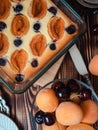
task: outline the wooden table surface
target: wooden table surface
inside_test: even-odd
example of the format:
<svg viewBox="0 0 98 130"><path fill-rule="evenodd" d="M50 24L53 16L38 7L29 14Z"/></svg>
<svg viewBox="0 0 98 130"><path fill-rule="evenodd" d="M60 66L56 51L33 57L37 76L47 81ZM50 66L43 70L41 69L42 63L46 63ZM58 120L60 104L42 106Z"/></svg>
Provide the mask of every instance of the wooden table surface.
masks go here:
<svg viewBox="0 0 98 130"><path fill-rule="evenodd" d="M19 128L19 130L32 130L30 121L30 117L29 117L31 109L31 105L33 101L33 92L37 89L33 90L33 87L32 87L23 94L17 95L11 93L6 89L4 87L0 87L0 91L3 98L6 100L7 104L10 108L10 115L11 119L13 119ZM87 27L87 31L84 36L82 36L80 40L77 43L77 45L83 57L87 67L91 59L94 55L98 54L98 36L95 36L91 34L90 28L91 28L93 24L98 24L98 19L97 12L95 15L94 12L96 12L95 9L91 10L92 9L85 8L74 1L77 1L75 0L67 0L73 7L82 17L82 18L85 22ZM75 68L70 56L68 52L64 59L56 76L56 78L60 78L64 77L75 78L81 80L83 80L83 77L79 75L79 74ZM94 76L90 74L89 75L90 79L95 90L98 95L98 76Z"/></svg>

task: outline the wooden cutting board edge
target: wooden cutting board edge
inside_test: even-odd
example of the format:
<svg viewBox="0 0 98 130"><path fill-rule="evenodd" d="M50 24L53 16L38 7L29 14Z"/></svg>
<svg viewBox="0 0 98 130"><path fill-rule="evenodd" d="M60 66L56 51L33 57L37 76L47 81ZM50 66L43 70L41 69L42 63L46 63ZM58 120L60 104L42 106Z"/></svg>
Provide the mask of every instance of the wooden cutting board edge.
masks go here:
<svg viewBox="0 0 98 130"><path fill-rule="evenodd" d="M35 84L36 85L43 86L47 83L53 80L54 80L55 77L60 67L65 55L64 55L53 65L52 65L50 69L42 76L41 76L40 80L39 78Z"/></svg>

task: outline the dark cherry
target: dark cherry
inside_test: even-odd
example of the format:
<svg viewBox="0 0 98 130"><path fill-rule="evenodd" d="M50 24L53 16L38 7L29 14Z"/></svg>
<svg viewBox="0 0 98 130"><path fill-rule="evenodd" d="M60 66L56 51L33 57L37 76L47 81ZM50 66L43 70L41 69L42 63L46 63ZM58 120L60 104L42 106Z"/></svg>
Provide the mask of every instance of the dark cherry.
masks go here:
<svg viewBox="0 0 98 130"><path fill-rule="evenodd" d="M74 79L70 79L70 81L69 79L66 85L68 87L69 87L71 92L78 92L80 90L80 86Z"/></svg>
<svg viewBox="0 0 98 130"><path fill-rule="evenodd" d="M39 32L41 26L39 22L37 22L33 25L33 29L37 32Z"/></svg>
<svg viewBox="0 0 98 130"><path fill-rule="evenodd" d="M58 81L54 83L53 83L51 87L56 93L58 89L58 88L63 87L65 87L65 85L62 81Z"/></svg>
<svg viewBox="0 0 98 130"><path fill-rule="evenodd" d="M7 28L7 27L6 23L5 23L1 21L0 22L0 31L1 31L6 28Z"/></svg>
<svg viewBox="0 0 98 130"><path fill-rule="evenodd" d="M60 102L68 100L68 99L70 95L70 89L69 88L65 86L66 87L62 87L58 88L56 94L59 99Z"/></svg>
<svg viewBox="0 0 98 130"><path fill-rule="evenodd" d="M14 44L17 48L18 47L22 44L23 41L19 38L18 38L14 40Z"/></svg>
<svg viewBox="0 0 98 130"><path fill-rule="evenodd" d="M35 114L35 119L36 123L41 124L43 123L43 120L44 112L40 110Z"/></svg>
<svg viewBox="0 0 98 130"><path fill-rule="evenodd" d="M24 79L24 75L20 74L17 74L15 78L16 81L18 82L22 82Z"/></svg>
<svg viewBox="0 0 98 130"><path fill-rule="evenodd" d="M50 44L50 49L52 50L56 50L56 46L55 43L51 43L53 44Z"/></svg>
<svg viewBox="0 0 98 130"><path fill-rule="evenodd" d="M56 119L55 118L54 114L52 113L45 113L43 117L43 118L45 125L50 126L54 124Z"/></svg>
<svg viewBox="0 0 98 130"><path fill-rule="evenodd" d="M81 100L86 100L91 99L91 94L92 96L90 89L85 88L81 88L80 92L78 93Z"/></svg>
<svg viewBox="0 0 98 130"><path fill-rule="evenodd" d="M70 95L70 89L67 87L65 85L62 81L58 81L56 82L53 84L52 84L51 88L54 90L60 102L64 101L68 99Z"/></svg>
<svg viewBox="0 0 98 130"><path fill-rule="evenodd" d="M58 14L57 13L57 8L53 6L49 8L48 11L52 13L54 15Z"/></svg>
<svg viewBox="0 0 98 130"><path fill-rule="evenodd" d="M38 66L38 62L37 59L33 59L31 63L32 68L33 67L37 67Z"/></svg>
<svg viewBox="0 0 98 130"><path fill-rule="evenodd" d="M64 29L66 30L68 34L72 34L76 32L76 27L73 25L71 25L68 27Z"/></svg>
<svg viewBox="0 0 98 130"><path fill-rule="evenodd" d="M98 35L98 24L96 24L92 26L91 29L91 33L94 35Z"/></svg>
<svg viewBox="0 0 98 130"><path fill-rule="evenodd" d="M23 6L21 4L17 4L15 8L14 6L14 11L17 13L23 10Z"/></svg>
<svg viewBox="0 0 98 130"><path fill-rule="evenodd" d="M5 66L6 64L6 59L2 58L0 58L0 66Z"/></svg>

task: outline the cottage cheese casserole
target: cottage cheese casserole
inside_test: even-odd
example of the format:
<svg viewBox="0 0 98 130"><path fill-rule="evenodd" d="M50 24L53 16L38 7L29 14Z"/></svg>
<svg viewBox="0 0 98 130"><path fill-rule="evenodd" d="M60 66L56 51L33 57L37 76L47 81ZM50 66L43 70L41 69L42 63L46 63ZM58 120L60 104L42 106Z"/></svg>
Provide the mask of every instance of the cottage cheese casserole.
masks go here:
<svg viewBox="0 0 98 130"><path fill-rule="evenodd" d="M77 34L78 36L78 27L76 23L75 23L66 15L59 9L55 6L51 0L0 0L0 66L7 75L14 81L20 83L28 80L32 77L36 75L47 63L49 63L52 58L57 55L59 51L63 49Z"/></svg>

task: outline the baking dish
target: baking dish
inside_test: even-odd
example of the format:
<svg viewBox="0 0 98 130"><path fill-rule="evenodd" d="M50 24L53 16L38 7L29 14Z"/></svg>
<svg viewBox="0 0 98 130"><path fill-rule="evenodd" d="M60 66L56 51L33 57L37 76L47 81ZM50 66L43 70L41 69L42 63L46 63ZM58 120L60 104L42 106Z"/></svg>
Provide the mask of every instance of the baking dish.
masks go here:
<svg viewBox="0 0 98 130"><path fill-rule="evenodd" d="M54 3L57 7L58 8L63 12L78 26L78 30L79 30L77 35L72 39L67 44L63 49L59 51L59 53L50 60L49 63L46 64L36 75L32 77L32 76L29 78L30 79L24 82L21 82L17 83L12 80L2 69L1 67L0 70L0 82L8 89L13 93L18 94L22 93L24 92L38 80L52 65L64 54L67 52L70 47L74 44L74 40L84 33L86 28L85 25L85 24L81 18L70 6L65 0L57 0L59 1L54 0L51 2L55 2Z"/></svg>
<svg viewBox="0 0 98 130"><path fill-rule="evenodd" d="M91 95L91 100L94 100L97 104L98 102L98 97L97 95L95 96L94 88L93 90L92 87L80 80L76 79L64 78L59 78L61 79L56 79L52 81L49 82L42 87L39 88L37 92L33 95L34 97L33 103L32 103L30 116L31 126L33 130L43 130L42 125L43 125L46 123L44 122L40 124L37 123L37 119L35 119L35 115L39 110L40 112L40 110L37 105L36 102L36 98L38 94L40 91L45 89L46 88L52 88L56 93L58 88L59 87L63 87L57 82L61 82L65 84L65 88L70 86L67 86L68 82L70 81L72 89L73 92L71 93L77 93L79 90L74 91L76 90L74 89L77 89L76 85L77 87L77 83L80 87L80 89L81 87L80 92L81 90L82 89L86 89L85 88L91 91ZM63 97L64 99L63 101L62 98L60 96L57 98L61 98L61 99L60 103L65 102L67 102L71 100L73 98L68 98L68 99L62 96ZM93 126L94 129L97 130L98 126L98 121L96 121L96 123L90 126ZM72 102L74 102L78 104L79 102L77 100L76 98L76 100L72 100ZM85 101L90 99L90 98L87 97L87 99L82 99L82 101ZM43 103L44 107L41 108L46 108L47 110L47 106L44 104ZM56 82L55 88L53 88L53 87ZM66 94L68 94L69 88L67 92ZM74 97L77 95L72 96ZM61 94L63 95L65 93ZM51 106L50 103L49 105ZM45 112L48 113L50 112ZM79 94L78 96L80 96ZM57 129L59 130L59 128ZM73 82L74 81L76 82ZM50 126L51 128L51 125Z"/></svg>

